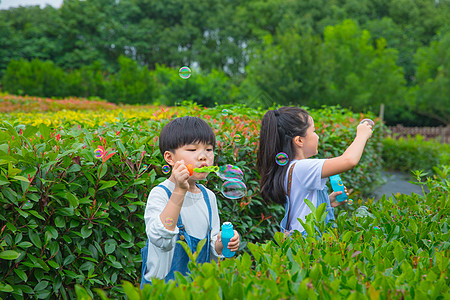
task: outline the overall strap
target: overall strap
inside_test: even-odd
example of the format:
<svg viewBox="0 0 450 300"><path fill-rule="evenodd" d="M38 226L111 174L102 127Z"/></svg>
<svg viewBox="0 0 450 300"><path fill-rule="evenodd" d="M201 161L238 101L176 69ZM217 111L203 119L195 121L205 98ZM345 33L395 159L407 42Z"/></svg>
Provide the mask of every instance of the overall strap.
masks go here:
<svg viewBox="0 0 450 300"><path fill-rule="evenodd" d="M197 187L200 188L201 191L203 195L203 197L206 203L209 213L209 230L211 233L212 228L211 227L212 214L211 209L209 197L206 189L203 185L197 184Z"/></svg>
<svg viewBox="0 0 450 300"><path fill-rule="evenodd" d="M288 175L287 190L287 197L290 197L291 185L292 179L292 175L294 167L296 163L295 161L290 167ZM289 198L288 218L287 219L286 230L289 230L289 222L290 214L291 210L290 205L291 202Z"/></svg>
<svg viewBox="0 0 450 300"><path fill-rule="evenodd" d="M161 184L160 184L156 186L162 188L166 191L166 192L168 196L169 200L172 194L170 190L165 186ZM182 223L181 213L178 218L177 225L178 228L181 229L185 226Z"/></svg>

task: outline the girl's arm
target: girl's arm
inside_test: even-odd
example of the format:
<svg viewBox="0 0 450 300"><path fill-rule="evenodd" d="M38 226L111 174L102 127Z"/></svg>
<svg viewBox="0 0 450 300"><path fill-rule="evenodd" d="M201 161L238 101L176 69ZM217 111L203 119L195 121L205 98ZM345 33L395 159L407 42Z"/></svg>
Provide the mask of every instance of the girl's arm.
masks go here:
<svg viewBox="0 0 450 300"><path fill-rule="evenodd" d="M372 127L369 123L365 122L358 125L356 137L352 143L345 151L341 156L325 160L324 164L322 168L322 172L321 177L324 178L344 172L353 168L357 165L362 155L365 146L367 141L372 133Z"/></svg>

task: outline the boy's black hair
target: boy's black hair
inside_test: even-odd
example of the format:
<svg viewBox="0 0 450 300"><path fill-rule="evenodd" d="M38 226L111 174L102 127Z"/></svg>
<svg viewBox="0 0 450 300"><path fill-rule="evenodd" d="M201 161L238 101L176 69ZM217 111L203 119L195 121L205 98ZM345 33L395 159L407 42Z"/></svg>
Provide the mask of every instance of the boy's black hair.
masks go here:
<svg viewBox="0 0 450 300"><path fill-rule="evenodd" d="M161 154L164 156L165 151L169 151L173 152L177 149L187 144L198 143L211 144L215 149L216 142L215 135L211 127L203 120L197 117L184 116L184 117L176 118L165 125L161 131L159 138L159 146Z"/></svg>

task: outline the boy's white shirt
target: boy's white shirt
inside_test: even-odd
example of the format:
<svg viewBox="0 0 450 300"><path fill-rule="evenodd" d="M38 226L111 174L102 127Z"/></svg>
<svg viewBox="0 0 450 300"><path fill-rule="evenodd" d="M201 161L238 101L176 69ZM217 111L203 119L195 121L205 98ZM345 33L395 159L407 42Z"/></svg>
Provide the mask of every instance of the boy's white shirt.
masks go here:
<svg viewBox="0 0 450 300"><path fill-rule="evenodd" d="M287 169L284 184L285 191L287 191L288 172L291 165L296 162L293 170L290 195L290 218L289 222L291 230L296 230L303 232L304 228L297 219L298 218L305 222L306 217L311 211L305 202L304 199L310 200L314 206L317 206L318 191L325 188L328 178L321 178L322 169L325 159L302 159L300 160L293 160Z"/></svg>
<svg viewBox="0 0 450 300"><path fill-rule="evenodd" d="M166 206L169 200L166 191L162 188L156 187L151 190L148 198L144 215L147 236L150 240L147 262L147 272L144 277L149 281L153 278L158 278L163 279L169 273L179 230L176 226L174 232L166 229L160 219L160 214ZM202 193L193 193L187 192L180 213L186 232L191 236L201 239L205 238L209 227L209 214L207 206ZM206 188L209 198L212 216L211 225L211 239L210 243L211 249L211 259L216 261L219 256L215 249L215 243L220 230L220 222L219 218L216 198L214 193ZM175 183L167 179L160 184L166 186L172 193L175 187Z"/></svg>

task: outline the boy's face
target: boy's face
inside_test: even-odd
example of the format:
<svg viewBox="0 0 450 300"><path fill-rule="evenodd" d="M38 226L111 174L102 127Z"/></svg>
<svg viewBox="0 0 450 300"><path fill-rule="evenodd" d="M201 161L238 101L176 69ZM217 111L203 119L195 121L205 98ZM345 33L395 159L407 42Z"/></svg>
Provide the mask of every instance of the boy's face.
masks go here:
<svg viewBox="0 0 450 300"><path fill-rule="evenodd" d="M212 166L214 162L214 149L212 145L201 143L194 143L185 145L177 149L173 152L167 150L164 156L167 162L172 166L178 161L184 160L185 165L192 164L194 168L200 168L206 166ZM191 179L198 180L202 180L207 177L208 173L198 173L194 172Z"/></svg>

